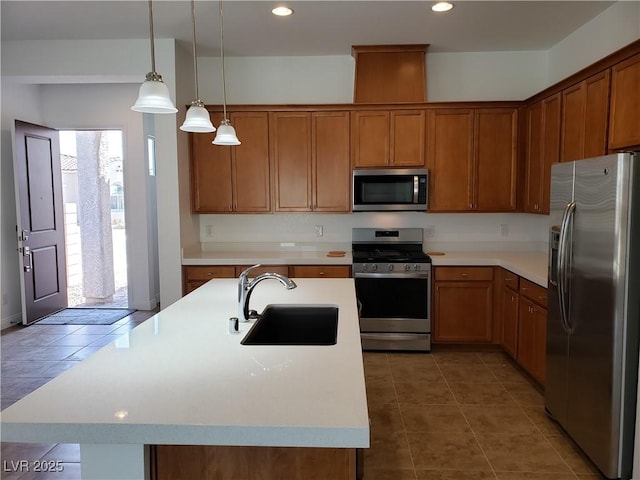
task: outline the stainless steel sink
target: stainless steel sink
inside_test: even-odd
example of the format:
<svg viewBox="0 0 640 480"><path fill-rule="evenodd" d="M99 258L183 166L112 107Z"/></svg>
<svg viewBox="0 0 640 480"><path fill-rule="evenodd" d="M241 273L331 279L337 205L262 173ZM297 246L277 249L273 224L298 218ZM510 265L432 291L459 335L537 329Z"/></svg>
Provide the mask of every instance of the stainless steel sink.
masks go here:
<svg viewBox="0 0 640 480"><path fill-rule="evenodd" d="M335 345L337 340L338 307L334 305L305 305L283 304L273 304L266 307L256 322L240 343L244 345Z"/></svg>

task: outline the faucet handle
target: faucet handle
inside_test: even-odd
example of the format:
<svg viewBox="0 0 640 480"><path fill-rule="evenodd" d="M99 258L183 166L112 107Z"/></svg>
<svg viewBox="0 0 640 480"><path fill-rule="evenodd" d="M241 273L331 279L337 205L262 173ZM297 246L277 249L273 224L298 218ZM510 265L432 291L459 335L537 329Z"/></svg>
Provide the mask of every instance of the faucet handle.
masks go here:
<svg viewBox="0 0 640 480"><path fill-rule="evenodd" d="M241 273L239 277L240 279L244 279L248 277L249 272L263 265L259 263L260 264L256 264L246 269Z"/></svg>

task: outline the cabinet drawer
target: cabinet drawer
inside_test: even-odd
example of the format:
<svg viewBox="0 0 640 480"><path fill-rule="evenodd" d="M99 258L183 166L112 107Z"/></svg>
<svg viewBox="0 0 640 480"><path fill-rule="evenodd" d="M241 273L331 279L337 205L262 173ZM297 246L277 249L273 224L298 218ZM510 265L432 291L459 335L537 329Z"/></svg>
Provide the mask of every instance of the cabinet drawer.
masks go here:
<svg viewBox="0 0 640 480"><path fill-rule="evenodd" d="M290 267L292 277L305 278L351 278L351 271L349 266L323 266L319 265L317 266L296 266Z"/></svg>
<svg viewBox="0 0 640 480"><path fill-rule="evenodd" d="M186 266L184 269L184 274L187 281L196 280L209 280L215 278L235 278L235 270L233 266Z"/></svg>
<svg viewBox="0 0 640 480"><path fill-rule="evenodd" d="M288 266L284 265L261 265L249 273L249 277L252 278L263 273L275 273L287 276L289 275L289 270ZM247 265L243 266L235 266L235 276L238 277L246 269L251 267L251 265Z"/></svg>
<svg viewBox="0 0 640 480"><path fill-rule="evenodd" d="M435 270L435 281L489 281L493 280L493 267L437 267Z"/></svg>
<svg viewBox="0 0 640 480"><path fill-rule="evenodd" d="M520 281L520 285L519 290L520 294L526 297L535 303L545 308L546 308L547 304L547 289L540 286L523 278Z"/></svg>
<svg viewBox="0 0 640 480"><path fill-rule="evenodd" d="M503 281L505 286L513 290L518 291L519 289L519 276L507 270L503 270Z"/></svg>

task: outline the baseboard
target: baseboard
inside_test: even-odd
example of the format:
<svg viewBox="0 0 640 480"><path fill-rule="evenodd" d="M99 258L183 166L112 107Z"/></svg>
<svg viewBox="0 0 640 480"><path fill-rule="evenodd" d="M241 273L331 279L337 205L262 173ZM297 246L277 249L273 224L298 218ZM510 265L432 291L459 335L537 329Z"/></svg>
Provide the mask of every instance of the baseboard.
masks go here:
<svg viewBox="0 0 640 480"><path fill-rule="evenodd" d="M13 326L17 324L21 324L22 322L22 315L21 313L17 313L10 316L2 318L0 322L0 330L4 330L5 329Z"/></svg>

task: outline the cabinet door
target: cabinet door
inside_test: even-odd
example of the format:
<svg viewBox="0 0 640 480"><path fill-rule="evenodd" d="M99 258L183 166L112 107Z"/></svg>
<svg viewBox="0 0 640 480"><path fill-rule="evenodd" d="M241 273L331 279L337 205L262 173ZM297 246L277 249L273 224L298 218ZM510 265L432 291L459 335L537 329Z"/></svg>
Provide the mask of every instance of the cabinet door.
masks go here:
<svg viewBox="0 0 640 480"><path fill-rule="evenodd" d="M390 164L394 166L403 167L424 167L425 163L425 138L426 134L425 119L425 112L422 110L399 110L397 111L391 111L390 116L391 129L390 136Z"/></svg>
<svg viewBox="0 0 640 480"><path fill-rule="evenodd" d="M578 84L563 91L561 150L560 160L564 162L603 155L606 153L606 138L608 114L609 80L609 71L607 70L591 77Z"/></svg>
<svg viewBox="0 0 640 480"><path fill-rule="evenodd" d="M519 296L517 292L509 288L504 288L502 299L502 327L501 344L505 351L515 359L517 356L518 334Z"/></svg>
<svg viewBox="0 0 640 480"><path fill-rule="evenodd" d="M491 342L492 337L493 291L493 282L477 281L479 282L436 282L434 297L434 327L433 338L434 342Z"/></svg>
<svg viewBox="0 0 640 480"><path fill-rule="evenodd" d="M612 67L611 88L611 106L610 115L609 148L613 150L639 146L640 142L640 53Z"/></svg>
<svg viewBox="0 0 640 480"><path fill-rule="evenodd" d="M314 211L325 212L350 212L350 199L351 171L349 153L350 132L349 127L349 112L318 112L312 114L312 160L313 182L313 196L312 207Z"/></svg>
<svg viewBox="0 0 640 480"><path fill-rule="evenodd" d="M521 295L520 298L518 332L518 342L517 359L519 364L530 373L533 378L544 385L546 358L546 323L547 313L545 309L537 305Z"/></svg>
<svg viewBox="0 0 640 480"><path fill-rule="evenodd" d="M517 114L515 109L476 110L475 115L474 137L475 147L473 209L480 211L494 211L507 212L516 210L517 121Z"/></svg>
<svg viewBox="0 0 640 480"><path fill-rule="evenodd" d="M233 206L234 211L243 213L250 212L267 212L271 210L270 193L269 160L269 147L268 114L263 112L243 112L231 114L231 120L242 143L238 146L232 147L234 199Z"/></svg>
<svg viewBox="0 0 640 480"><path fill-rule="evenodd" d="M473 109L444 109L442 110L429 110L428 115L428 132L429 144L427 148L427 163L430 170L429 211L466 211L472 208L473 137Z"/></svg>
<svg viewBox="0 0 640 480"><path fill-rule="evenodd" d="M270 142L274 179L275 211L309 211L311 207L311 119L309 113L301 112L271 112L269 118Z"/></svg>
<svg viewBox="0 0 640 480"><path fill-rule="evenodd" d="M525 198L524 211L531 213L538 213L542 194L541 189L542 185L541 181L543 169L542 148L542 131L543 127L542 108L542 102L538 102L527 107L527 141Z"/></svg>
<svg viewBox="0 0 640 480"><path fill-rule="evenodd" d="M215 137L215 133L200 133L196 134L192 133L190 137L191 141L191 187L192 209L194 213L212 213L231 212L233 208L232 166L231 155L231 147L225 146L213 145L212 142ZM212 122L217 125L223 119L221 115L212 115Z"/></svg>
<svg viewBox="0 0 640 480"><path fill-rule="evenodd" d="M381 167L388 166L389 162L390 142L390 116L388 111L356 111L352 113L352 137L353 163L355 167Z"/></svg>
<svg viewBox="0 0 640 480"><path fill-rule="evenodd" d="M559 160L560 135L561 93L559 93L530 106L527 111L527 147L526 170L525 203L525 212L546 214L549 212L550 182L551 164Z"/></svg>

